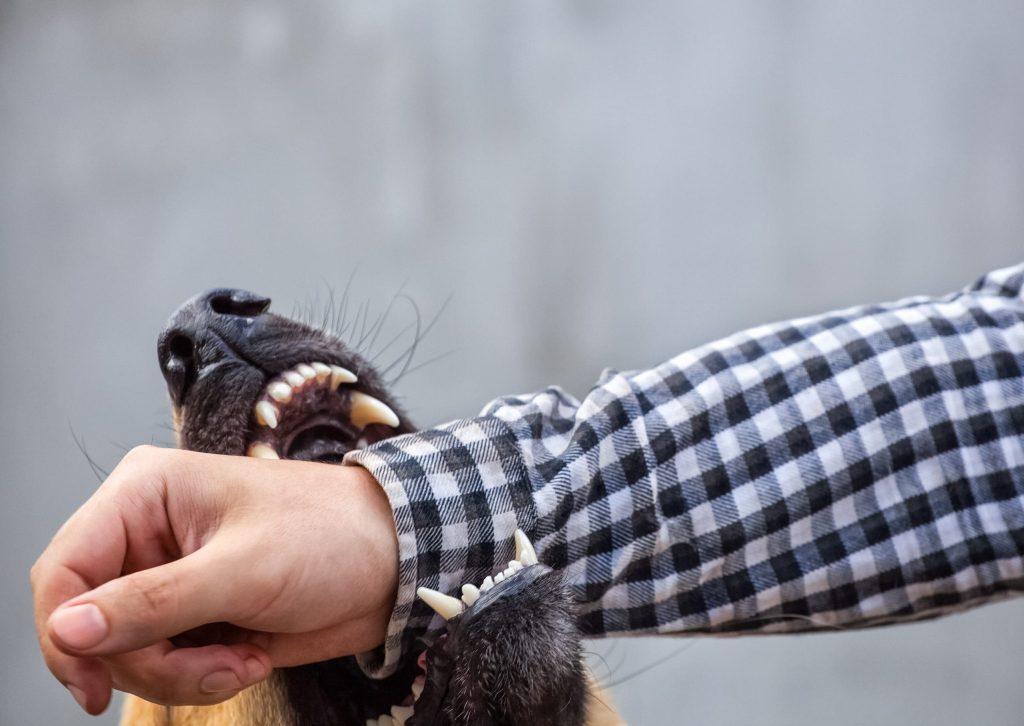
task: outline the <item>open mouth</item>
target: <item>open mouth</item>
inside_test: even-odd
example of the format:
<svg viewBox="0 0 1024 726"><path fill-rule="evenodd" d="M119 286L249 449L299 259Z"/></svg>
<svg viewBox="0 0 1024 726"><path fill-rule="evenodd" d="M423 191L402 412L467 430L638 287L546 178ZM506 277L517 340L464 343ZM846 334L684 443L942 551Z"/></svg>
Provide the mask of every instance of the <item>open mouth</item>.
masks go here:
<svg viewBox="0 0 1024 726"><path fill-rule="evenodd" d="M366 726L403 726L415 715L415 723L436 723L452 673L450 653L458 651L465 625L489 606L508 595L527 587L537 577L552 571L539 563L534 547L523 531L515 530L516 555L502 572L486 577L479 586L468 583L462 586L460 599L421 586L417 591L418 596L448 623L448 632L440 636L430 648L420 654L417 665L419 671L412 684L410 693L404 700L376 718L367 719Z"/></svg>
<svg viewBox="0 0 1024 726"><path fill-rule="evenodd" d="M253 434L246 451L250 457L273 459L289 459L339 464L346 452L386 437L400 424L399 418L391 408L378 399L352 387L359 380L355 374L343 367L316 361L308 363L301 363L273 377L255 401L252 413Z"/></svg>
<svg viewBox="0 0 1024 726"><path fill-rule="evenodd" d="M369 718L365 721L366 726L405 726L407 721L414 715L414 707L424 690L426 682L426 663L424 652L418 660L418 668L420 672L413 681L409 695L399 704L392 706L389 712L382 714L376 718Z"/></svg>
<svg viewBox="0 0 1024 726"><path fill-rule="evenodd" d="M463 614L467 609L475 606L482 597L497 585L511 578L526 568L539 563L534 547L522 530L516 529L515 536L516 557L507 563L507 568L493 576L487 576L479 587L470 583L464 584L461 589L461 598L456 598L425 587L418 588L417 593L420 598L447 621ZM490 599L480 605L485 606ZM495 595L501 594L496 590Z"/></svg>
<svg viewBox="0 0 1024 726"><path fill-rule="evenodd" d="M465 637L466 626L493 604L527 587L538 577L551 572L545 565L539 563L534 547L523 531L515 530L515 556L502 571L493 576L487 576L479 586L469 583L461 586L461 597L455 597L424 587L417 589L417 595L448 623L448 630L437 639L434 644L419 656L418 665L420 672L414 681L410 697L387 713L366 721L367 726L403 726L414 713L418 725L439 722L439 715L452 675L452 653L458 652Z"/></svg>

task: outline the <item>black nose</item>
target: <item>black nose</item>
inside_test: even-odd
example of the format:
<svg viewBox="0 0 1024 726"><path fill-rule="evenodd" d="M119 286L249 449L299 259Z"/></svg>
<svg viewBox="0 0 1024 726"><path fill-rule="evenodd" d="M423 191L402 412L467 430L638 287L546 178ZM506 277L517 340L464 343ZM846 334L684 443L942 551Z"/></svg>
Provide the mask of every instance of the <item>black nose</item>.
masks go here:
<svg viewBox="0 0 1024 726"><path fill-rule="evenodd" d="M158 359L173 402L178 406L182 403L188 390L205 368L220 361L244 340L254 321L264 314L271 303L270 299L247 291L221 288L198 295L185 303L172 315L158 339Z"/></svg>

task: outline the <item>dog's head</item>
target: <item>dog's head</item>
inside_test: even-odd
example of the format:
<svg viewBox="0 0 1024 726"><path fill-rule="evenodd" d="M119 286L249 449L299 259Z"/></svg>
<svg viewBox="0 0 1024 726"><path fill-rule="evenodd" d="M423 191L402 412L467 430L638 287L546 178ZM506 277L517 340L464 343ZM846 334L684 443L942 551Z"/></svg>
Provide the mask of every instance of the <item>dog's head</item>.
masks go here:
<svg viewBox="0 0 1024 726"><path fill-rule="evenodd" d="M335 335L269 312L270 299L241 290L216 289L192 298L173 314L158 341L159 362L168 386L179 443L183 448L212 453L301 460L338 464L347 452L415 429L371 365ZM367 679L351 658L284 670L291 705L298 723L385 724L582 724L586 689L572 604L558 574L539 563L526 537L517 532L517 559L481 584L467 583L459 597L423 590L420 596L447 620L447 632L422 653L409 655L394 675L382 680Z"/></svg>

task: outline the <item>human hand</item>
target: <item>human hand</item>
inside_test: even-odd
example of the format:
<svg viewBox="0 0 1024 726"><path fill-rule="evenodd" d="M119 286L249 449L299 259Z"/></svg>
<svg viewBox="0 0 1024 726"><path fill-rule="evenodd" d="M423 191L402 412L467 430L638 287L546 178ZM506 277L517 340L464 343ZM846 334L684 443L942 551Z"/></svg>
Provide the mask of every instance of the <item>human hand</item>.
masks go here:
<svg viewBox="0 0 1024 726"><path fill-rule="evenodd" d="M397 589L397 541L389 502L377 482L361 467L214 455L141 446L129 452L91 498L60 529L31 570L37 634L47 665L87 712L98 715L108 705L113 687L165 705L210 704L223 701L270 674L270 668L308 663L368 650L383 642Z"/></svg>

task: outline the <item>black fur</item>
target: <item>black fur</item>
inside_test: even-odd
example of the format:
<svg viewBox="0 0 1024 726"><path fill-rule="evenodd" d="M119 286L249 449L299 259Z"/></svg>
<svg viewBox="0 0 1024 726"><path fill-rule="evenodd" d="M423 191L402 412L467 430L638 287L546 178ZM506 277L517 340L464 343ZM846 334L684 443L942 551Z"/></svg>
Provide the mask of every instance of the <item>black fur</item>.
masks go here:
<svg viewBox="0 0 1024 726"><path fill-rule="evenodd" d="M409 726L426 724L490 726L582 724L585 716L586 689L579 638L571 599L559 575L543 565L533 565L484 594L460 619L450 622L447 635L427 651L428 683Z"/></svg>

